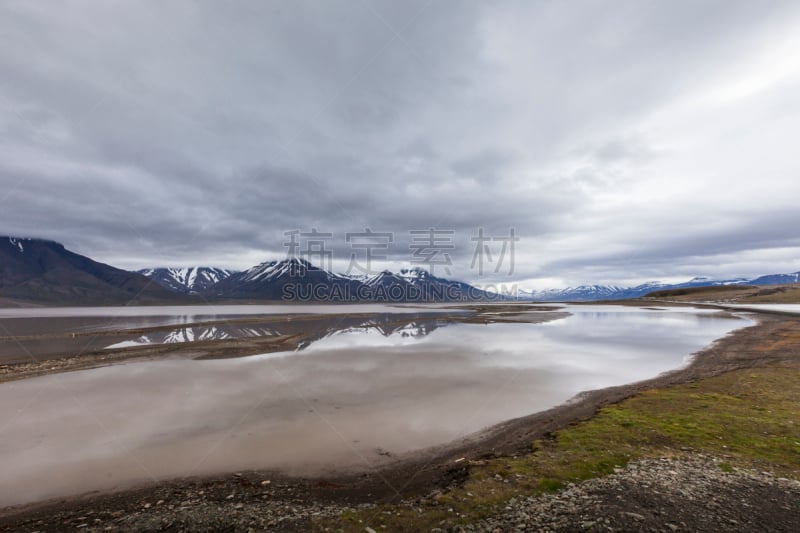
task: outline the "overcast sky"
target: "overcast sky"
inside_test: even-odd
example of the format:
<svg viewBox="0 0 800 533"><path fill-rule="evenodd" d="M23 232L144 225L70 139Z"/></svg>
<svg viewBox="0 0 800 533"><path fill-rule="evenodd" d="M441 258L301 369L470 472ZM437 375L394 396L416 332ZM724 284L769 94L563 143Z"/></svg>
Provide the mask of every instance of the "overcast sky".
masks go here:
<svg viewBox="0 0 800 533"><path fill-rule="evenodd" d="M394 240L374 268L420 263L434 251L410 243L410 230L443 229L436 260L452 259L451 275L471 282L516 281L527 287L685 279L697 275L724 277L800 271L800 2L711 1L379 2L365 0L300 2L132 1L18 2L0 1L0 233L55 239L80 253L125 268L204 264L243 269L287 254L285 231L333 232L326 244L341 271L354 252L364 265L364 251L345 241L345 232L393 232ZM502 240L487 242L483 276L471 265L479 227L491 238L517 233L514 273L509 277L510 249L496 275Z"/></svg>

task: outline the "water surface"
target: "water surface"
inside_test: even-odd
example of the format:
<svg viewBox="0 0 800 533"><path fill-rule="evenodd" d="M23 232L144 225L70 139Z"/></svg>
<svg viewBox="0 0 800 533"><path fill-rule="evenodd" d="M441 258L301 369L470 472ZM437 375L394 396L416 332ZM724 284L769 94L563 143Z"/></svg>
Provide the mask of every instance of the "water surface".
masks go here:
<svg viewBox="0 0 800 533"><path fill-rule="evenodd" d="M686 308L651 310L618 306L566 306L571 316L546 323L451 324L415 334L404 327L395 331L356 326L327 335L302 350L215 361L173 360L127 364L0 384L0 453L4 466L0 489L0 504L7 505L161 479L253 468L279 469L293 474L318 474L345 468L367 469L400 454L451 441L501 421L546 409L569 399L579 392L645 379L685 364L689 356L715 339L750 322Z"/></svg>
<svg viewBox="0 0 800 533"><path fill-rule="evenodd" d="M767 310L788 312L795 313L800 313L800 304L726 304L727 307L731 307L743 309Z"/></svg>
<svg viewBox="0 0 800 533"><path fill-rule="evenodd" d="M324 323L342 321L344 316L376 314L386 317L398 317L440 313L457 314L464 311L437 305L424 306L377 304L308 305L302 304L276 304L272 305L230 305L40 308L0 309L0 363L31 362L55 356L73 356L108 349L122 348L146 344L187 342L297 333L304 326L291 324L289 317L319 316L331 318L309 326L317 330L327 327ZM141 329L170 327L177 327L163 331L142 333ZM247 325L238 324L219 324L220 321L244 320L248 321ZM218 322L212 325L196 327L201 322ZM276 317L289 318L276 325ZM260 317L264 319L264 324L252 322Z"/></svg>
<svg viewBox="0 0 800 533"><path fill-rule="evenodd" d="M244 315L264 315L304 313L323 314L366 313L400 313L412 311L428 310L449 307L445 304L441 305L429 304L422 306L411 304L277 304L260 305L256 304L234 305L209 303L204 305L164 306L47 307L39 308L0 308L0 319L10 318L90 317L99 318L101 325L110 319L124 317L218 317Z"/></svg>

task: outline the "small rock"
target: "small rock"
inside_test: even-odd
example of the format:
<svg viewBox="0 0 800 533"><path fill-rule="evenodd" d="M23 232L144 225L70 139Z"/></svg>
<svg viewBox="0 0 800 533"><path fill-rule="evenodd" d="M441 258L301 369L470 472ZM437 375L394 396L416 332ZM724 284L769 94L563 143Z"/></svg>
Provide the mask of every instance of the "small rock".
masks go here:
<svg viewBox="0 0 800 533"><path fill-rule="evenodd" d="M637 513L629 512L624 512L623 514L630 517L641 521L645 520L645 516L642 515Z"/></svg>

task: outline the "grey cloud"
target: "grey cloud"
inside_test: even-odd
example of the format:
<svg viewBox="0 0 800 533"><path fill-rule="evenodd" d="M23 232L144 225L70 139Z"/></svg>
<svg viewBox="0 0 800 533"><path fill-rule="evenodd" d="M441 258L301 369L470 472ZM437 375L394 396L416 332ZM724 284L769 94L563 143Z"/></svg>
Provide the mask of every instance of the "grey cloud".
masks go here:
<svg viewBox="0 0 800 533"><path fill-rule="evenodd" d="M452 164L452 169L458 174L473 177L490 177L497 178L499 174L509 169L515 158L512 154L506 152L500 149L487 149L477 154L462 158L456 161Z"/></svg>
<svg viewBox="0 0 800 533"><path fill-rule="evenodd" d="M796 167L778 162L755 178L738 171L741 152L717 160L682 144L698 129L668 119L713 113L701 132L714 141L713 154L725 153L725 133L713 118L742 116L750 131L765 131L752 149L775 149L775 138L797 138L791 123L774 132L775 108L791 113L791 90L770 93L781 102L701 103L732 62L746 64L755 52L790 34L799 11L795 4L709 1L662 3L623 2L610 11L607 3L500 2L451 4L436 2L239 2L225 7L213 1L123 4L86 1L65 4L5 3L0 10L0 222L4 232L49 237L123 267L201 262L241 268L262 255L266 259L283 253L283 231L315 227L338 235L368 227L400 234L392 261L408 258L408 229L436 227L455 230L460 241L453 258L467 266L473 253L470 238L479 226L496 235L515 227L521 238L518 277L561 277L576 281L672 276L717 254L734 256L765 247L800 247L792 230L792 212L767 205L800 191L789 180ZM760 179L775 191L734 218L730 206L754 203L747 179ZM718 226L686 223L688 198L700 221L721 220ZM740 187L724 187L723 171ZM721 194L708 194L719 181ZM674 202L652 200L672 195Z"/></svg>
<svg viewBox="0 0 800 533"><path fill-rule="evenodd" d="M781 247L800 247L800 235L796 230L800 222L800 214L795 210L784 210L774 213L737 217L721 227L706 227L701 224L689 230L676 226L674 232L643 233L634 239L626 239L626 251L611 251L600 248L588 250L579 258L551 261L544 268L545 274L554 275L569 269L575 272L585 272L581 276L592 275L600 279L625 279L624 273L633 267L644 274L655 279L663 276L666 269L674 275L742 276L755 275L761 271L735 271L728 265L716 263L715 257L726 256L735 262L735 254L746 251L764 251ZM688 270L686 266L697 269L700 264L706 271Z"/></svg>

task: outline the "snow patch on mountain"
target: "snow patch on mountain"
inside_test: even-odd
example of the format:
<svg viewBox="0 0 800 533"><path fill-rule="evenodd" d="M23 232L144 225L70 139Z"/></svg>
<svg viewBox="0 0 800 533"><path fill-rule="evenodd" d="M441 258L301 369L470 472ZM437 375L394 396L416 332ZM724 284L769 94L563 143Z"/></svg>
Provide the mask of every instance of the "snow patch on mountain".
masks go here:
<svg viewBox="0 0 800 533"><path fill-rule="evenodd" d="M395 284L400 285L404 285L408 283L408 280L387 270L385 270L363 281L364 284L372 288L391 285Z"/></svg>
<svg viewBox="0 0 800 533"><path fill-rule="evenodd" d="M308 272L314 272L323 273L329 280L350 280L355 278L348 276L327 271L315 266L305 259L297 258L287 258L289 259L267 261L253 267L243 273L241 280L245 282L268 282L287 277L302 277Z"/></svg>
<svg viewBox="0 0 800 533"><path fill-rule="evenodd" d="M26 239L22 239L14 238L9 237L9 241L12 245L17 247L20 253L24 253L24 247L21 241Z"/></svg>
<svg viewBox="0 0 800 533"><path fill-rule="evenodd" d="M147 269L140 270L139 273L145 275L161 285L176 292L189 293L200 293L208 289L217 283L231 276L236 271L211 267L171 267Z"/></svg>

